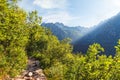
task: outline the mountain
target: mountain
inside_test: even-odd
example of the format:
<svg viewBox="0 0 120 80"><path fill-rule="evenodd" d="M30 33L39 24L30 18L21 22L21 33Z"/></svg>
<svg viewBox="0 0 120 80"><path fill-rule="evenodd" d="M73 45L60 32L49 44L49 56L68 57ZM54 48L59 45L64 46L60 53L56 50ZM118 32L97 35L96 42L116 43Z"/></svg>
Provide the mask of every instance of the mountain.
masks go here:
<svg viewBox="0 0 120 80"><path fill-rule="evenodd" d="M60 23L56 22L58 23L42 23L42 26L50 29L54 35L58 37L59 40L62 40L66 38L70 38L73 42L74 41L78 39L84 35L89 29L84 27L79 26L73 27L65 26L64 24Z"/></svg>
<svg viewBox="0 0 120 80"><path fill-rule="evenodd" d="M93 44L94 43L98 43L102 45L100 46L103 46L105 50L105 54L110 55L110 54L113 55L115 54L115 50L114 46L118 44L117 43L118 39L120 39L120 13L115 16L103 22L96 26L94 30L85 36L73 43L74 47L74 51L77 52L81 52L85 53L89 45Z"/></svg>

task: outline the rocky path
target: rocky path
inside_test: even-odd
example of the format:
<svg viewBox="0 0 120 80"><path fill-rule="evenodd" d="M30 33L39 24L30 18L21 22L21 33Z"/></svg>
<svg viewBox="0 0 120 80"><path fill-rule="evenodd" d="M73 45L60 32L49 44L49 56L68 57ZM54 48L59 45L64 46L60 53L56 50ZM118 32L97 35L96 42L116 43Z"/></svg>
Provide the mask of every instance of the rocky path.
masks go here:
<svg viewBox="0 0 120 80"><path fill-rule="evenodd" d="M40 69L39 61L38 61L34 59L29 59L28 61L28 65L26 70L24 71L23 72L21 75L13 79L10 80L47 80L45 75L44 74L42 69Z"/></svg>

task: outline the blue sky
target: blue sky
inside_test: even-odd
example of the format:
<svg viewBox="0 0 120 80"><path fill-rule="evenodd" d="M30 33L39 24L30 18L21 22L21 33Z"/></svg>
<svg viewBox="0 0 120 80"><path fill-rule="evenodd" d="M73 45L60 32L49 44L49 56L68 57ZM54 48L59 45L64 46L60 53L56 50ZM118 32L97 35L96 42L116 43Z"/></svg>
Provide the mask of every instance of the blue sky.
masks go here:
<svg viewBox="0 0 120 80"><path fill-rule="evenodd" d="M54 22L52 23L59 22L66 24L64 25L73 26L78 26L91 27L95 25L96 25L102 21L103 21L115 15L120 12L120 0L21 0L23 1L19 2L19 6L26 10L27 11L37 10L40 16L42 16L42 21L45 22Z"/></svg>

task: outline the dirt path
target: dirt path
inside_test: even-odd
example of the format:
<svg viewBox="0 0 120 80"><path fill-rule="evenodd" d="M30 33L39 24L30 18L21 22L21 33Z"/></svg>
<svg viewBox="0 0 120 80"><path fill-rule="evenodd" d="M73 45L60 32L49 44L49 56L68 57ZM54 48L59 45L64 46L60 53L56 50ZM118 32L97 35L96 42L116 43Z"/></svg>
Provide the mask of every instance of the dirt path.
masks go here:
<svg viewBox="0 0 120 80"><path fill-rule="evenodd" d="M28 65L26 70L24 71L23 72L21 75L11 80L47 80L45 75L44 74L42 69L40 69L40 65L38 64L41 63L37 60L33 59L29 59L28 61Z"/></svg>

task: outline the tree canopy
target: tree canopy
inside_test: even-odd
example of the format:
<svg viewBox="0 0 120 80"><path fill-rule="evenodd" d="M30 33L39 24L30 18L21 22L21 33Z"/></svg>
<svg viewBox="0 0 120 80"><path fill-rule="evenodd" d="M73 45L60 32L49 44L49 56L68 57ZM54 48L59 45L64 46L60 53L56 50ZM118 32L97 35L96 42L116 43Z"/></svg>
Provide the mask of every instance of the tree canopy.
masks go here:
<svg viewBox="0 0 120 80"><path fill-rule="evenodd" d="M100 52L104 53L104 50L100 44L96 43L92 45L90 45L86 54L78 53L72 53L73 49L72 45L69 44L69 40L67 39L60 41L58 40L56 36L54 36L50 30L41 26L40 27L41 21L41 17L38 16L37 11L33 11L29 13L27 13L23 10L19 8L16 4L17 0L10 0L13 2L11 2L7 0L0 0L0 79L4 80L7 76L14 77L18 75L26 68L27 62L27 61L29 57L34 58L40 61L40 66L44 71L48 79L49 80L120 80L120 41L118 41L118 45L115 46L116 51L116 55L114 56L107 56L103 54L101 56Z"/></svg>

